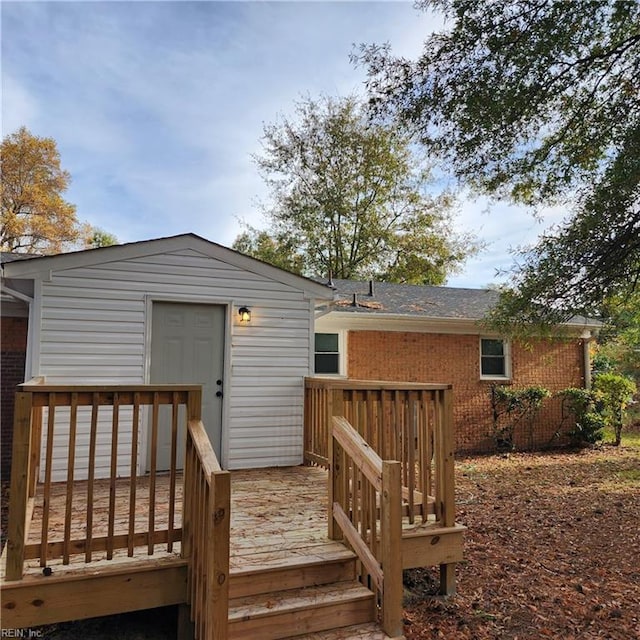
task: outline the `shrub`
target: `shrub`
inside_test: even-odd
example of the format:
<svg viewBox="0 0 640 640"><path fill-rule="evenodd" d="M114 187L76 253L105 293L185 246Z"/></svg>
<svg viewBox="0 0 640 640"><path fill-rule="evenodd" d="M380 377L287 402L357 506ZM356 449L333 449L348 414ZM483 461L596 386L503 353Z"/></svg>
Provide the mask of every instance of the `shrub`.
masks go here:
<svg viewBox="0 0 640 640"><path fill-rule="evenodd" d="M533 425L534 419L542 404L543 400L551 395L546 388L538 386L527 387L518 389L502 385L492 385L490 389L493 420L493 437L497 451L510 451L514 449L514 435L517 428L525 423L528 427L529 443L531 449L534 443Z"/></svg>
<svg viewBox="0 0 640 640"><path fill-rule="evenodd" d="M596 409L594 394L590 391L585 389L572 387L560 391L557 395L562 399L562 416L560 425L556 434L560 434L566 421L571 419L573 424L568 433L572 445L577 446L584 444L594 444L603 438L602 430L605 425L604 417Z"/></svg>
<svg viewBox="0 0 640 640"><path fill-rule="evenodd" d="M637 389L635 383L627 377L611 372L604 372L594 375L593 391L596 409L602 417L605 425L614 429L615 437L615 445L619 447L624 422L625 412Z"/></svg>

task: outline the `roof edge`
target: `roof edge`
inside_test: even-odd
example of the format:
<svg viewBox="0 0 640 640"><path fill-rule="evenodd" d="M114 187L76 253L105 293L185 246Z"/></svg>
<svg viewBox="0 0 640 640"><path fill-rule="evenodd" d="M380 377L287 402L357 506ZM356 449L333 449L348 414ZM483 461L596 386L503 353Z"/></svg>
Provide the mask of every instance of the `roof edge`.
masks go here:
<svg viewBox="0 0 640 640"><path fill-rule="evenodd" d="M312 297L324 300L333 300L333 291L329 287L309 278L289 272L192 233L176 235L97 248L45 256L37 256L4 263L2 265L5 277L20 278L37 278L52 271L89 266L183 249L191 249L249 271L304 291Z"/></svg>

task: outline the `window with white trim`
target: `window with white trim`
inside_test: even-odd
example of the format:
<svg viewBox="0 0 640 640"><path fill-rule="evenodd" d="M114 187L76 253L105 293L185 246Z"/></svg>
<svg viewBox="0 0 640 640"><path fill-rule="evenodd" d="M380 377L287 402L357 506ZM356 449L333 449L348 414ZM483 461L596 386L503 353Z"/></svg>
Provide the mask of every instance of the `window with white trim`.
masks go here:
<svg viewBox="0 0 640 640"><path fill-rule="evenodd" d="M510 367L510 361L509 344L506 340L494 338L480 338L480 377L486 379L509 379L511 374Z"/></svg>
<svg viewBox="0 0 640 640"><path fill-rule="evenodd" d="M340 337L338 333L315 333L315 347L314 370L316 374L329 374L340 375Z"/></svg>

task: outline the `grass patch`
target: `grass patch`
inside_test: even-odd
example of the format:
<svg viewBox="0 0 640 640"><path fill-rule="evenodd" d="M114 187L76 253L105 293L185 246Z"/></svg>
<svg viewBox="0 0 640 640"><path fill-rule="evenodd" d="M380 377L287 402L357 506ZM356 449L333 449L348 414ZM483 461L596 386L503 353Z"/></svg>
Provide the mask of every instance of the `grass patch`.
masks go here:
<svg viewBox="0 0 640 640"><path fill-rule="evenodd" d="M635 426L631 427L625 427L622 432L621 446L636 448L640 449L640 428ZM613 443L615 440L614 430L610 428L605 428L603 431L603 443Z"/></svg>
<svg viewBox="0 0 640 640"><path fill-rule="evenodd" d="M629 469L627 470L623 470L619 471L616 475L618 475L622 481L628 482L633 484L636 483L640 483L640 469Z"/></svg>

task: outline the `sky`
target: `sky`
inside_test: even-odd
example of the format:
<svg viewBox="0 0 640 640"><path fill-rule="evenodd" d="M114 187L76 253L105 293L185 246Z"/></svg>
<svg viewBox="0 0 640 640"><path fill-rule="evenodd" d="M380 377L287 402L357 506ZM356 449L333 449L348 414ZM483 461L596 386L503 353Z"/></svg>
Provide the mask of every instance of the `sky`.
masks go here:
<svg viewBox="0 0 640 640"><path fill-rule="evenodd" d="M394 53L415 60L427 34L443 25L438 17L415 10L411 2L321 2L113 1L109 2L1 1L2 136L8 135L24 125L35 135L55 138L63 166L73 177L65 198L77 206L78 218L115 235L121 243L192 232L229 247L241 229L240 221L263 228L260 204L269 197L251 156L260 153L263 126L294 114L295 101L306 96L364 94L365 70L350 63L349 55L358 43L390 43ZM495 271L508 270L513 261L510 250L534 242L545 226L561 220L561 210L547 210L537 222L528 210L480 199L464 199L453 225L457 231L474 233L485 245L484 251L467 262L462 273L449 278L449 286L481 287L504 280Z"/></svg>

